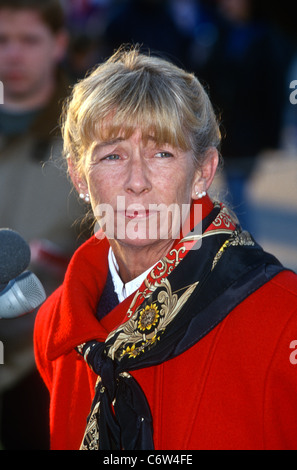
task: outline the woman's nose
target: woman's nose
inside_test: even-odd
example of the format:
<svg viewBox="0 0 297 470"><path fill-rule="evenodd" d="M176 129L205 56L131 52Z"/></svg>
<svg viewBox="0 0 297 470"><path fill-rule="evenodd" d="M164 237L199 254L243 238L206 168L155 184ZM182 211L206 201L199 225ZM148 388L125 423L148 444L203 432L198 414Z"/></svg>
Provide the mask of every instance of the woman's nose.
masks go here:
<svg viewBox="0 0 297 470"><path fill-rule="evenodd" d="M128 171L125 187L126 192L130 193L134 193L135 195L139 195L144 193L149 192L152 186L151 185L149 170L146 163L140 155L136 158L131 159Z"/></svg>

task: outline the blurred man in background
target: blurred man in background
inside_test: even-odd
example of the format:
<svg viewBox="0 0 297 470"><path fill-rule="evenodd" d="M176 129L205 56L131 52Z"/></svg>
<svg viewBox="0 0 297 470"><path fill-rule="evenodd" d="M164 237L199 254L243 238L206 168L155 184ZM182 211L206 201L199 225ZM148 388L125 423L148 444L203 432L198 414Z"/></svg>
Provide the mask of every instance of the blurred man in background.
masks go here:
<svg viewBox="0 0 297 470"><path fill-rule="evenodd" d="M60 165L61 143L58 126L62 102L68 93L69 85L59 66L66 54L68 40L64 25L63 11L58 0L0 0L0 79L3 84L4 100L0 107L0 227L14 229L31 245L31 269L41 280L48 295L61 283L68 260L78 243L78 231L70 225L85 212L70 189L66 174ZM47 444L47 434L42 422L42 414L48 414L45 406L47 398L39 388L39 379L36 374L33 356L32 337L34 315L30 314L16 320L0 320L0 338L5 348L5 363L0 368L0 392L2 399L1 440L5 448L44 448Z"/></svg>

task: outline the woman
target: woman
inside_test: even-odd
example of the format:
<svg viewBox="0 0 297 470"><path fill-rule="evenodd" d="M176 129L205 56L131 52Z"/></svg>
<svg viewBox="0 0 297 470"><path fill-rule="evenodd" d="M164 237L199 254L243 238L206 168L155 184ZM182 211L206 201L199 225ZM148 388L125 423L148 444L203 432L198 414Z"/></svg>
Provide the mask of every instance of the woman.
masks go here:
<svg viewBox="0 0 297 470"><path fill-rule="evenodd" d="M65 108L63 129L66 155L71 178L80 195L90 204L100 226L99 231L78 250L71 261L62 286L51 296L40 310L36 321L35 338L36 359L41 374L51 394L51 444L53 449L191 449L256 449L297 447L296 367L290 361L290 345L297 337L297 276L283 268L273 256L264 253L248 233L241 230L223 205L212 201L207 194L218 166L219 128L209 100L198 80L192 75L161 59L142 55L136 50L117 53L74 87L73 94Z"/></svg>

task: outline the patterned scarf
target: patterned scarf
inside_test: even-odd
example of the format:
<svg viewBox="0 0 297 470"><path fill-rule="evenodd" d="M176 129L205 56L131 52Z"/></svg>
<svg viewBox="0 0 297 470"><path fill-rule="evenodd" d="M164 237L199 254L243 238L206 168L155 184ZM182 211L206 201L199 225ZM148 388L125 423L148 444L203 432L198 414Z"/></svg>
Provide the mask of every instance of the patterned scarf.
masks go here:
<svg viewBox="0 0 297 470"><path fill-rule="evenodd" d="M271 255L264 252L248 233L241 230L233 221L227 210L223 205L216 203L211 213L202 222L198 232L197 226L185 237L178 241L171 250L151 271L135 295L130 305L123 323L109 334L105 342L91 341L78 346L77 350L98 376L95 393L84 436L81 446L81 450L154 450L153 435L153 426L151 412L143 391L129 372L142 368L157 365L177 356L191 347L223 320L239 303L283 269L279 262ZM202 248L194 249L202 242Z"/></svg>

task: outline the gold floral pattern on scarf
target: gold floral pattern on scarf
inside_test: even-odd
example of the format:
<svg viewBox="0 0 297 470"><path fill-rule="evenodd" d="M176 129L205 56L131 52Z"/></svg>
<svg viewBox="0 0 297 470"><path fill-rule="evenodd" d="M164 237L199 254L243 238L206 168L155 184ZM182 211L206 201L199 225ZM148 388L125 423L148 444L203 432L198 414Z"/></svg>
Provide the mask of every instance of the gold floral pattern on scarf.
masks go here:
<svg viewBox="0 0 297 470"><path fill-rule="evenodd" d="M179 290L178 292L172 292L171 285L167 278L158 283L150 286L149 294L146 300L147 306L142 305L138 307L132 317L126 322L110 334L106 341L114 337L113 343L109 349L108 356L120 360L126 355L130 358L135 358L146 350L151 347L160 339L166 328L173 320L192 294L198 284L198 282ZM152 295L158 286L161 288L157 295L157 299L152 300Z"/></svg>
<svg viewBox="0 0 297 470"><path fill-rule="evenodd" d="M142 332L149 331L158 324L158 320L160 319L159 311L157 306L156 303L151 303L153 304L148 305L140 311L139 316L138 326L138 330Z"/></svg>
<svg viewBox="0 0 297 470"><path fill-rule="evenodd" d="M97 418L97 414L99 413L99 409L100 403L98 402L95 406L88 421L84 436L79 450L99 450L99 430Z"/></svg>

